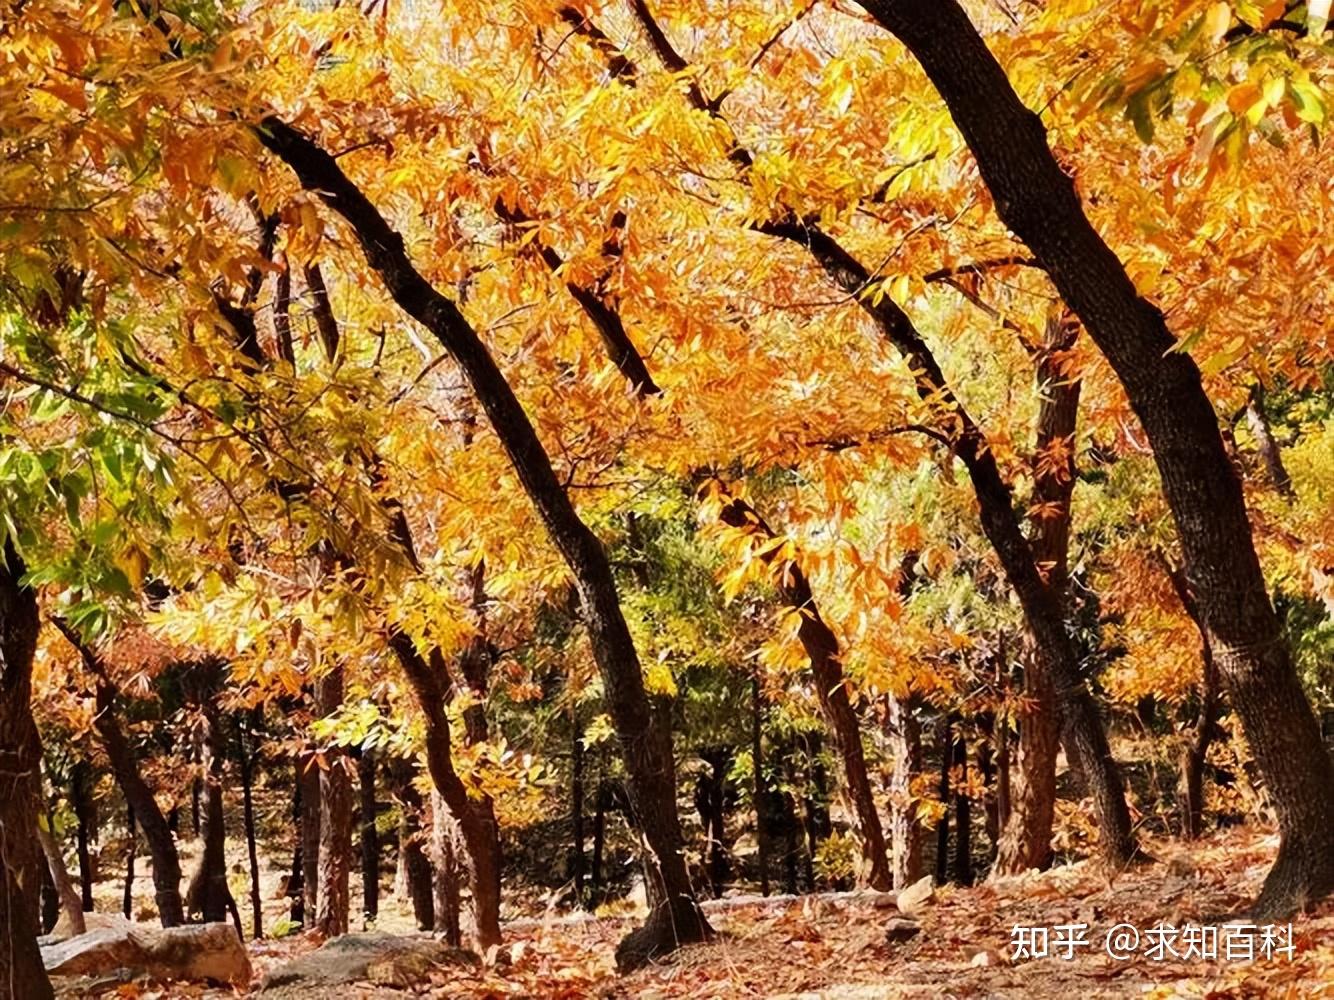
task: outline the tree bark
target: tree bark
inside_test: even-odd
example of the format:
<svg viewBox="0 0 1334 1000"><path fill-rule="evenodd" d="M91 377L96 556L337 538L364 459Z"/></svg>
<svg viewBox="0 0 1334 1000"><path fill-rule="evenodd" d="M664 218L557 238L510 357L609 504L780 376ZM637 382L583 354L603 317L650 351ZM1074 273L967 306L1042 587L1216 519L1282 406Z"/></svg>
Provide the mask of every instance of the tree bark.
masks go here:
<svg viewBox="0 0 1334 1000"><path fill-rule="evenodd" d="M298 757L296 763L296 779L300 786L300 800L301 812L299 832L301 855L304 926L314 926L318 910L319 888L319 866L321 835L321 769L311 754L305 753Z"/></svg>
<svg viewBox="0 0 1334 1000"><path fill-rule="evenodd" d="M843 766L844 786L861 842L867 882L874 888L884 890L891 888L892 880L881 822L865 764L859 721L850 699L841 664L837 637L822 619L803 571L794 561L776 567L775 577L781 600L800 614L798 636L808 657L819 701L835 751ZM776 533L750 505L734 497L724 504L718 519L733 528L757 534L766 540L777 538ZM773 563L778 553L772 550L759 557L767 564Z"/></svg>
<svg viewBox="0 0 1334 1000"><path fill-rule="evenodd" d="M1247 423L1271 483L1278 492L1286 498L1291 499L1295 496L1291 478L1284 465L1280 447L1272 432L1264 406L1265 396L1263 386L1257 382L1252 388L1248 397L1246 412Z"/></svg>
<svg viewBox="0 0 1334 1000"><path fill-rule="evenodd" d="M82 902L79 890L75 888L66 866L59 847L43 817L36 826L37 839L45 859L51 881L55 889L61 910L69 925L69 935L74 936L85 933L86 927Z"/></svg>
<svg viewBox="0 0 1334 1000"><path fill-rule="evenodd" d="M571 712L571 798L572 850L570 864L571 877L573 881L576 905L582 907L585 901L584 804L584 749L582 739L582 728L579 723L576 710Z"/></svg>
<svg viewBox="0 0 1334 1000"><path fill-rule="evenodd" d="M398 759L391 767L395 792L399 807L399 866L403 871L404 893L412 902L416 925L419 930L433 930L435 922L431 864L423 847L424 832L422 822L424 803L413 782L416 769L412 762Z"/></svg>
<svg viewBox="0 0 1334 1000"><path fill-rule="evenodd" d="M93 775L91 765L86 761L78 761L73 767L70 781L71 803L76 819L76 855L78 860L82 905L84 912L92 912L94 908L92 891L95 878L90 848L92 832L98 827L96 805L93 799Z"/></svg>
<svg viewBox="0 0 1334 1000"><path fill-rule="evenodd" d="M39 814L41 743L31 712L32 671L39 626L36 591L20 580L27 569L12 540L7 538L0 553L0 930L0 1000L46 1000L54 995L37 946L41 852L33 833Z"/></svg>
<svg viewBox="0 0 1334 1000"><path fill-rule="evenodd" d="M525 412L485 346L454 303L431 286L411 264L402 240L327 152L286 123L270 115L257 129L258 140L293 169L305 188L313 191L351 225L372 269L381 277L398 306L432 332L457 362L488 417L525 490L575 578L594 656L603 678L607 704L622 745L636 812L651 849L650 864L659 905L646 926L622 943L620 965L637 965L682 943L707 938L710 927L695 902L683 852L682 834L675 799L676 785L669 719L650 710L637 653L621 610L612 571L603 545L579 518Z"/></svg>
<svg viewBox="0 0 1334 1000"><path fill-rule="evenodd" d="M922 770L921 725L911 699L901 699L889 694L887 725L890 747L894 762L890 786L890 816L894 889L902 890L920 880L922 873L922 830L911 785L914 778Z"/></svg>
<svg viewBox="0 0 1334 1000"><path fill-rule="evenodd" d="M192 666L196 703L199 709L198 741L202 768L201 823L202 851L187 891L186 906L188 917L207 923L225 921L230 913L234 915L238 937L245 941L239 915L228 884L225 851L225 829L223 801L224 739L216 698L220 680L221 664L209 661Z"/></svg>
<svg viewBox="0 0 1334 1000"><path fill-rule="evenodd" d="M762 896L769 896L769 840L763 805L767 792L763 769L764 763L762 740L763 708L763 696L758 672L752 679L752 717L751 742L753 781L752 792L754 812L757 868Z"/></svg>
<svg viewBox="0 0 1334 1000"><path fill-rule="evenodd" d="M442 934L450 945L458 947L462 944L459 866L455 851L454 820L441 794L437 791L432 794L432 826L431 843L432 849L434 930Z"/></svg>
<svg viewBox="0 0 1334 1000"><path fill-rule="evenodd" d="M67 623L57 617L51 621L74 646L95 683L95 725L115 777L144 834L151 860L156 904L163 927L179 926L185 922L184 906L180 892L181 868L175 840L151 789L142 775L136 751L121 726L115 703L117 692L99 656Z"/></svg>
<svg viewBox="0 0 1334 1000"><path fill-rule="evenodd" d="M256 829L253 796L254 770L254 751L250 743L250 734L243 729L239 736L238 752L243 796L243 822L247 851L250 880L250 895L252 926L252 937L257 940L264 937L259 865L256 838Z"/></svg>
<svg viewBox="0 0 1334 1000"><path fill-rule="evenodd" d="M908 47L940 93L974 155L1003 222L1027 245L1115 370L1149 440L1182 545L1187 576L1196 593L1219 670L1277 814L1281 836L1280 850L1252 913L1258 919L1280 918L1334 891L1334 766L1322 743L1318 723L1296 673L1282 625L1271 604L1253 541L1241 485L1227 456L1214 409L1204 391L1199 369L1170 333L1161 311L1139 296L1122 263L1088 221L1074 184L1052 154L1041 119L1025 107L957 0L862 0L864 8Z"/></svg>
<svg viewBox="0 0 1334 1000"><path fill-rule="evenodd" d="M134 887L137 847L136 822L133 807L127 803L126 809L127 847L126 872L122 903L122 911L125 919L131 919L133 910L133 891Z"/></svg>
<svg viewBox="0 0 1334 1000"><path fill-rule="evenodd" d="M936 828L936 841L935 880L938 885L947 881L949 852L949 834L950 769L952 761L952 718L942 715L938 721L937 748L941 759L938 786L938 797L944 808Z"/></svg>
<svg viewBox="0 0 1334 1000"><path fill-rule="evenodd" d="M954 881L967 887L973 883L972 846L972 820L971 799L967 792L967 776L968 760L967 741L963 724L960 722L953 746L952 766L959 769L959 785L955 794L955 846L953 858Z"/></svg>
<svg viewBox="0 0 1334 1000"><path fill-rule="evenodd" d="M346 934L349 929L349 884L352 849L352 789L346 753L338 751L326 753L326 766L319 769L319 800L320 812L317 896L314 927L326 939ZM341 707L345 695L342 666L337 666L316 681L316 710L322 716L329 716Z"/></svg>
<svg viewBox="0 0 1334 1000"><path fill-rule="evenodd" d="M363 913L367 922L373 922L378 916L380 847L376 823L377 814L376 795L376 758L374 750L362 749L358 765L360 800L360 839L363 894Z"/></svg>

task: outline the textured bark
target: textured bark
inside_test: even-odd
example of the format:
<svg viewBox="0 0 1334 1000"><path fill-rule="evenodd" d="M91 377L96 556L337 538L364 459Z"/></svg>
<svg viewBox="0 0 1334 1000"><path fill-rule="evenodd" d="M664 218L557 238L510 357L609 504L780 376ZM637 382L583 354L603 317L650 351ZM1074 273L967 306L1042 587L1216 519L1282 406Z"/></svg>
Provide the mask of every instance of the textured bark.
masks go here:
<svg viewBox="0 0 1334 1000"><path fill-rule="evenodd" d="M243 802L243 823L249 868L252 929L252 938L257 939L264 937L259 865L256 838L255 813L253 799L254 763L255 759L249 733L242 732L239 739L239 754Z"/></svg>
<svg viewBox="0 0 1334 1000"><path fill-rule="evenodd" d="M783 602L801 613L798 635L809 660L818 698L835 752L843 767L844 787L861 842L867 881L872 887L883 890L891 889L892 881L881 821L864 760L859 721L850 700L840 660L838 639L821 617L804 572L793 562L777 568L778 589ZM776 539L776 533L750 505L739 499L731 499L718 514L722 522L739 530L754 532L766 539ZM778 556L773 551L759 557L769 564Z"/></svg>
<svg viewBox="0 0 1334 1000"><path fill-rule="evenodd" d="M955 845L953 859L953 876L955 881L962 885L971 885L973 881L972 848L972 819L971 798L966 793L968 760L967 741L962 723L953 745L952 768L958 769L959 787L955 795Z"/></svg>
<svg viewBox="0 0 1334 1000"><path fill-rule="evenodd" d="M939 801L945 808L937 825L936 831L935 883L941 884L947 880L949 847L949 828L950 770L952 755L952 721L950 717L942 716L937 723L937 748L940 758L940 767L937 791Z"/></svg>
<svg viewBox="0 0 1334 1000"><path fill-rule="evenodd" d="M122 912L126 919L131 919L133 907L133 892L136 875L137 838L136 831L137 826L133 807L127 803L126 811L127 845L126 871L122 902Z"/></svg>
<svg viewBox="0 0 1334 1000"><path fill-rule="evenodd" d="M60 849L46 823L39 821L36 827L37 839L49 870L49 876L59 902L60 907L69 925L69 932L72 936L84 933L86 928L83 905L79 890L75 887L67 869Z"/></svg>
<svg viewBox="0 0 1334 1000"><path fill-rule="evenodd" d="M319 799L320 813L318 867L318 888L314 928L326 938L347 934L349 927L349 885L352 849L352 785L346 753L326 753L326 766L319 769ZM321 716L331 715L341 707L344 695L342 667L335 667L316 682L316 709Z"/></svg>
<svg viewBox="0 0 1334 1000"><path fill-rule="evenodd" d="M455 849L455 823L443 798L438 791L432 794L431 858L434 920L434 930L443 935L450 945L457 947L462 945L460 872Z"/></svg>
<svg viewBox="0 0 1334 1000"><path fill-rule="evenodd" d="M416 925L419 930L433 930L435 923L431 865L423 846L422 816L424 812L423 800L413 783L416 768L410 761L398 760L391 767L400 816L398 833L399 851L399 867L402 873L403 893L412 903Z"/></svg>
<svg viewBox="0 0 1334 1000"><path fill-rule="evenodd" d="M490 421L525 490L574 576L595 660L603 677L607 705L621 742L637 817L652 850L650 864L658 897L667 902L659 919L651 920L651 946L642 935L627 955L642 961L682 943L706 938L710 928L695 903L684 856L681 829L675 801L675 771L668 718L650 710L638 657L620 606L612 571L602 544L579 518L525 412L485 346L454 303L431 286L413 267L402 240L327 152L280 119L269 117L262 122L257 133L263 144L292 167L304 187L313 191L351 225L372 269L381 277L397 304L435 336L457 362ZM439 749L427 758L440 758Z"/></svg>
<svg viewBox="0 0 1334 1000"><path fill-rule="evenodd" d="M1248 426L1271 483L1280 494L1289 499L1295 497L1291 478L1284 465L1280 447L1272 432L1264 405L1265 397L1263 387L1258 383L1253 386L1249 395L1245 412Z"/></svg>
<svg viewBox="0 0 1334 1000"><path fill-rule="evenodd" d="M94 725L122 793L133 810L148 847L151 860L156 904L163 927L179 926L185 922L184 906L180 892L181 867L174 837L150 787L142 776L136 751L122 728L115 704L117 692L98 654L62 619L55 618L51 621L75 647L95 683L95 708Z"/></svg>
<svg viewBox="0 0 1334 1000"><path fill-rule="evenodd" d="M70 787L71 803L76 819L76 856L78 861L82 906L86 913L94 910L92 888L95 881L95 874L91 857L90 844L98 825L96 804L93 800L93 773L91 765L86 761L78 761L72 769Z"/></svg>
<svg viewBox="0 0 1334 1000"><path fill-rule="evenodd" d="M39 814L41 743L31 712L31 677L39 625L36 593L19 580L27 570L12 541L6 539L0 554L0 1000L44 1000L54 995L37 944L42 857L34 832Z"/></svg>
<svg viewBox="0 0 1334 1000"><path fill-rule="evenodd" d="M301 814L299 828L301 856L303 903L302 907L305 926L313 926L318 910L319 886L319 861L321 837L321 820L320 769L311 754L302 754L296 761L297 774L296 779L300 786L300 798Z"/></svg>
<svg viewBox="0 0 1334 1000"><path fill-rule="evenodd" d="M918 817L911 787L914 777L922 771L921 726L913 704L890 695L888 701L887 735L894 764L890 785L890 813L893 889L902 890L918 881L922 874L922 827Z"/></svg>
<svg viewBox="0 0 1334 1000"><path fill-rule="evenodd" d="M1050 319L1036 368L1040 399L1035 440L1033 507L1031 549L1050 591L1061 601L1063 615L1068 613L1069 553L1072 496L1075 479L1075 446L1080 383L1061 372L1062 353L1073 345L1077 330L1072 324ZM1031 636L1024 677L1024 697L1019 717L1018 777L1012 790L1011 809L992 872L1002 876L1050 866L1053 857L1051 845L1056 789L1056 758L1061 729L1060 709L1045 658L1035 654Z"/></svg>
<svg viewBox="0 0 1334 1000"><path fill-rule="evenodd" d="M585 901L584 800L584 759L583 734L576 713L572 712L571 723L571 807L572 847L570 863L570 874L573 882L576 904L582 906Z"/></svg>
<svg viewBox="0 0 1334 1000"><path fill-rule="evenodd" d="M1216 663L1278 817L1281 839L1278 856L1253 911L1256 918L1278 918L1327 895L1334 887L1334 767L1322 743L1318 723L1298 679L1280 621L1271 605L1253 542L1241 485L1227 456L1214 410L1204 391L1198 367L1187 353L1179 350L1160 310L1140 297L1120 260L1088 221L1074 185L1052 154L1041 119L1022 104L1002 69L956 0L862 0L863 7L908 47L940 93L976 159L1003 222L1027 245L1116 372L1149 440L1181 541L1186 571L1201 609Z"/></svg>
<svg viewBox="0 0 1334 1000"><path fill-rule="evenodd" d="M225 921L230 913L234 915L238 937L245 940L227 878L223 797L224 739L216 698L220 680L221 664L207 662L192 666L190 686L200 714L197 732L202 765L201 833L203 848L187 891L186 908L190 919L208 923Z"/></svg>
<svg viewBox="0 0 1334 1000"><path fill-rule="evenodd" d="M331 364L336 360L340 342L340 329L333 312L326 285L319 264L313 262L305 266L304 273L305 280L312 299L312 312L316 321L316 327L326 360Z"/></svg>

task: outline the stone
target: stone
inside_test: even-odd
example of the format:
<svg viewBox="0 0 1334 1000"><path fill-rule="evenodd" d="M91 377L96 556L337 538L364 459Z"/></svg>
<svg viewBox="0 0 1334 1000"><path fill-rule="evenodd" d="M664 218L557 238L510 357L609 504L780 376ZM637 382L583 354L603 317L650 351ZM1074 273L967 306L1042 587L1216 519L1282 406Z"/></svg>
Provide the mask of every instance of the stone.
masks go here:
<svg viewBox="0 0 1334 1000"><path fill-rule="evenodd" d="M473 953L453 947L441 940L426 934L401 935L376 932L345 935L332 939L314 951L271 970L262 981L260 995L299 998L309 995L310 991L334 987L347 987L354 983L365 982L402 989L421 984L432 970L445 966L462 964L477 965L478 959Z"/></svg>
<svg viewBox="0 0 1334 1000"><path fill-rule="evenodd" d="M900 944L909 941L918 935L921 929L919 924L914 921L898 918L888 920L885 926L885 936L888 944Z"/></svg>
<svg viewBox="0 0 1334 1000"><path fill-rule="evenodd" d="M928 902L933 898L934 892L932 876L926 876L897 894L897 904L900 911L909 916L915 917L920 916Z"/></svg>
<svg viewBox="0 0 1334 1000"><path fill-rule="evenodd" d="M95 928L87 933L42 948L43 963L51 976L104 975L116 970L130 970L132 977L145 976L158 980L210 981L245 987L251 979L252 971L248 955L232 926L223 922L168 928L161 928L122 920Z"/></svg>

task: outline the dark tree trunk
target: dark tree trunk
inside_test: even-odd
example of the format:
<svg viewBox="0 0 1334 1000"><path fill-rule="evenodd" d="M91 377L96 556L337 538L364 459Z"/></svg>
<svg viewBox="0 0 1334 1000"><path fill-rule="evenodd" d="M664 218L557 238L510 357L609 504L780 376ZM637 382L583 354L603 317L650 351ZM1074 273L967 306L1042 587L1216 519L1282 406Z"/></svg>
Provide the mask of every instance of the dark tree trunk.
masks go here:
<svg viewBox="0 0 1334 1000"><path fill-rule="evenodd" d="M454 820L441 794L437 791L432 798L432 847L434 930L442 934L450 945L458 947L462 944L460 889L460 873L455 850Z"/></svg>
<svg viewBox="0 0 1334 1000"><path fill-rule="evenodd" d="M59 920L61 909L59 894L48 865L40 866L39 911L38 929L40 934L50 934ZM75 891L75 902L79 901L77 889ZM78 909L80 914L83 912L80 905Z"/></svg>
<svg viewBox="0 0 1334 1000"><path fill-rule="evenodd" d="M248 733L242 731L239 742L239 756L243 798L243 822L248 858L250 881L250 896L252 923L252 937L257 940L264 937L259 865L256 838L256 828L253 798L254 766L255 757Z"/></svg>
<svg viewBox="0 0 1334 1000"><path fill-rule="evenodd" d="M401 239L328 153L280 119L267 117L256 134L260 141L294 170L303 184L350 223L372 269L382 278L399 307L429 330L455 359L489 419L526 492L574 575L595 660L603 677L606 702L622 745L636 813L649 845L654 898L660 901L646 927L623 942L617 962L624 967L636 966L680 943L707 938L710 927L695 903L683 852L682 834L675 801L676 787L669 718L651 710L635 648L621 610L612 571L603 546L578 516L522 406L483 343L454 303L438 292L413 267ZM469 817L461 817L470 852L475 834L468 833Z"/></svg>
<svg viewBox="0 0 1334 1000"><path fill-rule="evenodd" d="M220 683L221 663L207 662L192 666L197 685L196 703L199 707L198 743L203 771L201 810L202 851L187 891L186 906L189 917L207 923L225 921L230 913L234 916L238 938L245 939L227 879L223 790L224 762L224 738L215 696Z"/></svg>
<svg viewBox="0 0 1334 1000"><path fill-rule="evenodd" d="M1199 369L1169 331L1161 311L1140 297L1124 266L1087 219L1074 184L1052 154L1041 119L1025 107L957 0L862 0L863 6L910 49L940 93L976 159L1004 223L1027 245L1115 370L1150 442L1181 542L1187 574L1200 606L1215 660L1277 814L1282 838L1279 853L1254 909L1255 918L1278 919L1334 890L1334 769L1296 671L1282 625L1271 604L1253 541L1242 490L1223 443L1215 412L1204 391Z"/></svg>
<svg viewBox="0 0 1334 1000"><path fill-rule="evenodd" d="M762 740L763 710L763 699L760 681L758 674L752 678L752 716L751 743L753 774L752 794L754 807L756 857L761 894L769 896L769 842L768 831L764 818L763 802L767 793L764 775L764 762Z"/></svg>
<svg viewBox="0 0 1334 1000"><path fill-rule="evenodd" d="M326 766L319 769L319 797L320 813L317 892L314 927L326 939L346 934L349 929L349 885L352 849L352 788L346 752L326 752ZM343 667L337 666L316 682L316 708L321 717L326 717L338 711L344 699Z"/></svg>
<svg viewBox="0 0 1334 1000"><path fill-rule="evenodd" d="M51 620L79 652L82 662L95 681L95 726L117 781L142 830L151 860L156 904L163 927L179 926L185 922L184 906L180 892L181 869L176 843L152 791L143 778L135 749L121 726L115 703L117 693L97 653L60 618Z"/></svg>
<svg viewBox="0 0 1334 1000"><path fill-rule="evenodd" d="M132 919L133 900L137 847L136 821L133 807L127 803L126 811L127 847L126 872L122 903L122 912L126 919Z"/></svg>
<svg viewBox="0 0 1334 1000"><path fill-rule="evenodd" d="M595 807L590 877L592 890L597 894L603 887L603 857L604 853L607 795L605 780L600 780L595 797Z"/></svg>
<svg viewBox="0 0 1334 1000"><path fill-rule="evenodd" d="M0 881L0 1000L46 1000L54 995L37 945L41 851L33 832L37 825L39 810L41 743L31 712L31 677L39 625L36 592L19 580L27 570L12 541L6 539L0 554Z"/></svg>
<svg viewBox="0 0 1334 1000"><path fill-rule="evenodd" d="M582 739L582 729L578 722L577 714L572 711L571 724L571 813L573 843L570 864L571 877L573 881L576 905L583 906L585 902L584 803L584 749Z"/></svg>
<svg viewBox="0 0 1334 1000"><path fill-rule="evenodd" d="M950 770L952 759L952 720L948 717L942 716L938 722L937 746L941 761L938 788L938 797L944 808L936 829L936 839L935 880L938 885L947 882L949 853L949 824Z"/></svg>
<svg viewBox="0 0 1334 1000"><path fill-rule="evenodd" d="M416 925L419 930L433 930L435 926L431 863L423 847L424 833L422 826L424 803L413 782L416 769L410 761L401 760L395 762L392 768L395 784L395 794L399 802L399 865L403 868L406 893L412 903Z"/></svg>
<svg viewBox="0 0 1334 1000"><path fill-rule="evenodd" d="M776 569L777 584L783 601L800 612L798 636L808 657L820 704L836 754L843 766L844 786L861 841L868 882L872 887L883 890L891 889L892 881L881 822L865 764L859 721L849 695L840 659L837 638L821 617L806 577L799 566L790 562ZM750 505L739 499L730 499L719 512L720 521L734 528L754 533L765 539L777 538L775 532ZM760 556L767 564L777 558L777 551Z"/></svg>
<svg viewBox="0 0 1334 1000"><path fill-rule="evenodd" d="M708 771L702 771L696 778L695 803L705 837L704 855L712 896L720 899L730 872L727 856L725 836L726 796L726 775L732 757L728 748L710 748L700 755L708 766Z"/></svg>
<svg viewBox="0 0 1334 1000"><path fill-rule="evenodd" d="M377 814L376 795L376 757L373 750L362 749L358 765L360 800L360 832L361 868L363 891L363 913L368 922L374 921L378 915L380 847L376 823Z"/></svg>
<svg viewBox="0 0 1334 1000"><path fill-rule="evenodd" d="M91 765L84 761L79 761L73 766L71 778L71 803L76 819L76 850L81 888L82 907L85 912L92 912L94 908L92 889L95 879L90 849L90 842L98 825L96 805L93 799L93 774Z"/></svg>
<svg viewBox="0 0 1334 1000"><path fill-rule="evenodd" d="M912 701L899 699L891 695L888 699L888 733L894 764L890 786L893 889L903 890L922 878L922 825L917 816L917 805L912 790L912 782L922 769L921 725Z"/></svg>
<svg viewBox="0 0 1334 1000"><path fill-rule="evenodd" d="M319 863L321 836L321 769L311 753L299 755L296 762L301 814L299 825L299 835L301 854L301 873L303 924L308 927L313 926L317 916L319 892Z"/></svg>
<svg viewBox="0 0 1334 1000"><path fill-rule="evenodd" d="M968 760L967 741L964 728L961 722L953 747L953 767L959 770L959 786L955 796L955 847L953 859L954 880L964 886L972 885L973 880L972 849L971 836L972 830L971 799L967 792L967 776Z"/></svg>
<svg viewBox="0 0 1334 1000"><path fill-rule="evenodd" d="M990 863L994 865L994 854L999 845L1000 830L999 809L995 786L996 782L996 774L993 745L995 738L994 719L989 712L979 717L978 721L982 736L977 749L977 764L984 788L984 827L992 852Z"/></svg>

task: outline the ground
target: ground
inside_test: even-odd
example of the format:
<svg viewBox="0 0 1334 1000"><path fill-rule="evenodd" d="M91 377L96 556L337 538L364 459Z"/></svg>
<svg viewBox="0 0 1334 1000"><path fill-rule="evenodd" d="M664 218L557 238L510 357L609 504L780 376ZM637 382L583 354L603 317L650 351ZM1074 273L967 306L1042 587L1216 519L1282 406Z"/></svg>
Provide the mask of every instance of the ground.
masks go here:
<svg viewBox="0 0 1334 1000"><path fill-rule="evenodd" d="M1190 845L1160 839L1147 842L1154 861L1114 875L1089 861L967 889L941 888L917 912L922 932L906 943L887 943L886 926L902 916L882 901L831 896L731 906L710 916L720 935L715 943L685 949L666 961L623 978L616 976L611 959L615 942L630 924L625 918L551 917L516 921L507 927L507 944L486 968L449 967L426 975L409 991L348 983L336 996L385 998L412 995L438 997L665 998L799 997L803 1000L871 1000L941 996L1050 998L1153 997L1334 997L1334 901L1293 922L1293 956L1250 962L1151 960L1142 952L1132 960L1114 960L1103 951L1105 935L1112 924L1130 923L1141 931L1166 922L1178 926L1237 912L1254 896L1277 847L1276 836L1255 827L1235 827ZM1090 945L1069 961L1056 958L1011 962L1013 926L1050 927L1069 923L1088 923ZM257 975L317 946L309 937L294 936L250 945ZM121 996L218 998L232 994L198 988L144 986L141 993L122 985Z"/></svg>

